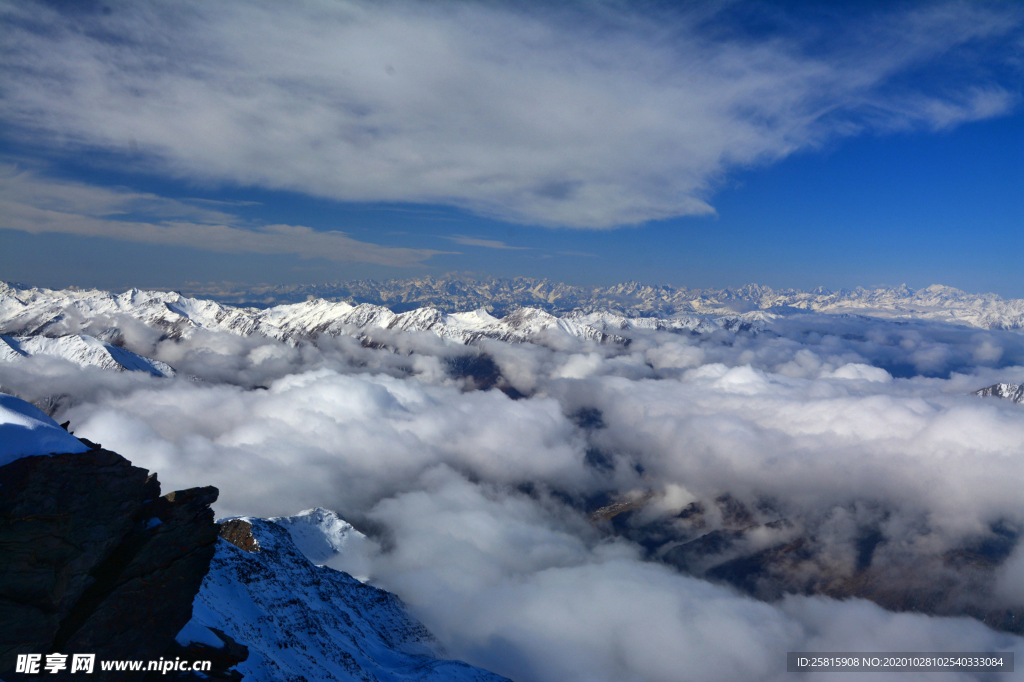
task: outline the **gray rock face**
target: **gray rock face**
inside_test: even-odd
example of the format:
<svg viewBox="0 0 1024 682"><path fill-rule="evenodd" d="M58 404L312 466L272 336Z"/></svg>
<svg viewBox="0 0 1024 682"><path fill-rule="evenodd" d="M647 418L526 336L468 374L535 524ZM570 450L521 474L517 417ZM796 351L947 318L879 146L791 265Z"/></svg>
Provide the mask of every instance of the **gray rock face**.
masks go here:
<svg viewBox="0 0 1024 682"><path fill-rule="evenodd" d="M95 653L98 659L158 659L191 616L192 602L212 559L218 531L209 505L217 499L217 490L211 487L175 492L161 497L157 478L113 452L97 448L84 453L25 457L0 468L0 675L12 670L18 653Z"/></svg>

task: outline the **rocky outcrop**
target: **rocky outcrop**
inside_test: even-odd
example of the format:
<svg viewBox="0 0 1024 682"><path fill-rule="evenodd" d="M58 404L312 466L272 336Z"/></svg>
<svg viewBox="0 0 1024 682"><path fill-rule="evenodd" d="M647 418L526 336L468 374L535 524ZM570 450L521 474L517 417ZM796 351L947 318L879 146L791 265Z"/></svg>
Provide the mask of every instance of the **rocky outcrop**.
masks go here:
<svg viewBox="0 0 1024 682"><path fill-rule="evenodd" d="M218 534L210 505L219 495L215 487L195 488L161 496L158 479L119 455L97 447L83 453L22 457L0 468L0 675L9 674L19 653L95 653L97 659L157 659L165 653L192 614L192 601L208 571ZM104 679L98 668L95 679Z"/></svg>
<svg viewBox="0 0 1024 682"><path fill-rule="evenodd" d="M258 552L260 548L258 543L253 535L251 523L242 519L232 519L219 524L219 535L231 544L247 552Z"/></svg>

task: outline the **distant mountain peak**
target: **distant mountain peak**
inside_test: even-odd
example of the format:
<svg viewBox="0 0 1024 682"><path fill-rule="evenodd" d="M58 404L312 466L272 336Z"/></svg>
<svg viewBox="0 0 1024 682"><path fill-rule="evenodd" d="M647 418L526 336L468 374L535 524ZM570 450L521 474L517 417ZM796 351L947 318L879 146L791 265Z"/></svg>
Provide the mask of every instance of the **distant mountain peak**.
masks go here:
<svg viewBox="0 0 1024 682"><path fill-rule="evenodd" d="M999 383L978 390L973 392L973 394L982 397L994 397L1009 400L1014 403L1024 403L1024 384Z"/></svg>
<svg viewBox="0 0 1024 682"><path fill-rule="evenodd" d="M720 315L736 312L729 307L739 305L745 310L793 309L827 313L845 313L889 317L929 319L988 329L1024 329L1024 299L1005 300L994 294L974 294L936 283L918 291L903 283L899 286L832 290L822 287L811 290L778 289L755 283L722 289L701 289L647 284L632 280L608 286L582 286L555 282L545 278L489 278L463 273L398 280L362 280L305 285L209 286L189 290L187 295L211 298L223 303L263 307L303 301L310 296L336 302L365 303L387 307L399 314L417 307L433 307L447 314L485 308L499 318L521 307L539 308L555 316L575 311L612 313L630 317L670 317L678 315Z"/></svg>

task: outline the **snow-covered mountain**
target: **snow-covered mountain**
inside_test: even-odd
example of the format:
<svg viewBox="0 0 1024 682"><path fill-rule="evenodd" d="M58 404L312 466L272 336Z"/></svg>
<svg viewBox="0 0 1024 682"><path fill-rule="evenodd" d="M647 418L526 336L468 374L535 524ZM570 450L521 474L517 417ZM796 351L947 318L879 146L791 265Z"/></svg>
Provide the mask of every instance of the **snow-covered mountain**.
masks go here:
<svg viewBox="0 0 1024 682"><path fill-rule="evenodd" d="M186 337L201 329L245 335L257 334L292 343L324 335L363 335L374 330L425 331L465 344L485 337L514 343L530 340L544 334L558 334L605 343L620 343L626 340L614 332L632 328L653 328L704 332L720 328L756 330L773 315L760 311L719 316L680 315L670 319L635 318L604 312L571 312L560 317L536 308L521 307L498 319L482 308L466 312L447 313L428 307L397 313L383 306L330 301L319 299L269 308L236 308L207 300L189 298L175 292L131 290L118 295L102 291L28 289L6 284L0 286L0 332L28 336L64 337L87 330L104 336L114 345L120 342L120 328L126 318L134 319L172 339Z"/></svg>
<svg viewBox="0 0 1024 682"><path fill-rule="evenodd" d="M167 338L178 338L197 328L207 328L232 331L241 334L253 333L252 315L244 310L221 305L215 302L188 298L172 292L152 292L133 289L118 295L98 290L55 290L21 287L0 282L0 331L9 335L40 336L56 337L78 332L86 326L116 345L119 323L125 317L137 319L152 328L160 330Z"/></svg>
<svg viewBox="0 0 1024 682"><path fill-rule="evenodd" d="M322 336L348 335L376 341L377 332L423 331L466 345L485 338L511 342L537 341L560 336L625 345L633 328L709 334L717 329L758 332L771 326L774 320L794 312L935 320L989 329L1024 329L1024 300L1005 301L994 295L972 295L946 287L934 286L917 291L904 288L831 292L778 292L753 285L736 290L693 290L647 287L634 283L592 290L531 280L486 280L471 287L472 281L459 279L439 280L427 279L382 284L376 298L398 299L399 308L415 297L436 300L438 290L446 294L443 307L418 307L399 313L383 305L318 298L266 308L235 307L214 301L188 297L176 292L132 290L119 294L96 290L50 290L0 283L0 335L0 361L33 354L55 355L83 365L143 371L159 376L173 375L171 366L125 351L125 330L139 322L167 339L189 338L201 329L244 336L259 335L295 344ZM548 310L533 306L516 306L514 301L541 302ZM492 313L506 303L511 309L501 318ZM444 311L459 304L477 306L450 313Z"/></svg>
<svg viewBox="0 0 1024 682"><path fill-rule="evenodd" d="M995 397L1009 400L1015 403L1024 403L1024 384L999 383L986 387L974 392L974 394L983 397Z"/></svg>
<svg viewBox="0 0 1024 682"><path fill-rule="evenodd" d="M312 562L319 566L325 565L328 561L357 546L367 542L367 537L333 511L321 508L315 508L303 511L291 517L274 517L266 520L286 528L298 550Z"/></svg>
<svg viewBox="0 0 1024 682"><path fill-rule="evenodd" d="M191 294L222 301L263 307L313 298L384 305L398 311L427 306L449 313L483 308L500 315L521 307L534 307L556 315L578 310L589 312L611 311L626 317L672 317L682 314L707 315L727 315L753 310L791 309L828 313L849 313L883 317L929 319L989 329L1024 329L1024 299L1005 300L993 294L972 294L937 284L918 290L902 287L830 291L822 288L811 291L777 290L754 284L738 288L714 289L691 289L628 282L607 287L586 287L529 278L481 279L454 275L379 282L367 280L327 284L250 287L207 287L191 290Z"/></svg>
<svg viewBox="0 0 1024 682"><path fill-rule="evenodd" d="M243 518L232 521L252 533L248 551L221 539L208 573L193 603L193 618L177 637L180 644L196 643L224 647L215 629L248 648L248 658L234 668L252 682L291 680L353 680L388 682L409 681L500 682L506 678L445 657L443 649L426 628L411 616L397 597L329 567L315 565L300 547L316 556L343 550L346 541L358 532L336 515L325 510L311 510L295 517L276 519Z"/></svg>
<svg viewBox="0 0 1024 682"><path fill-rule="evenodd" d="M31 336L11 337L0 335L0 361L10 361L33 355L44 355L62 358L80 366L94 366L103 369L118 371L140 371L161 377L172 377L176 373L171 366L163 362L145 357L85 334L68 334L59 337Z"/></svg>

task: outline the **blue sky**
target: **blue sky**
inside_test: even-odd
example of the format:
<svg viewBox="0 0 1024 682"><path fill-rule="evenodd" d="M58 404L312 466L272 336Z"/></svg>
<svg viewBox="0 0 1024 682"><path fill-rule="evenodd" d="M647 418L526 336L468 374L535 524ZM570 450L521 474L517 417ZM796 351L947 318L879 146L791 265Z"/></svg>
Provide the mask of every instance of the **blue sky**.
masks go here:
<svg viewBox="0 0 1024 682"><path fill-rule="evenodd" d="M1024 11L1014 3L706 3L678 5L318 2L264 5L163 3L84 5L0 3L0 243L0 278L47 286L184 287L190 282L293 283L467 272L600 284L629 280L696 287L738 286L749 282L796 288L942 284L1024 298L1024 115L1022 81Z"/></svg>

